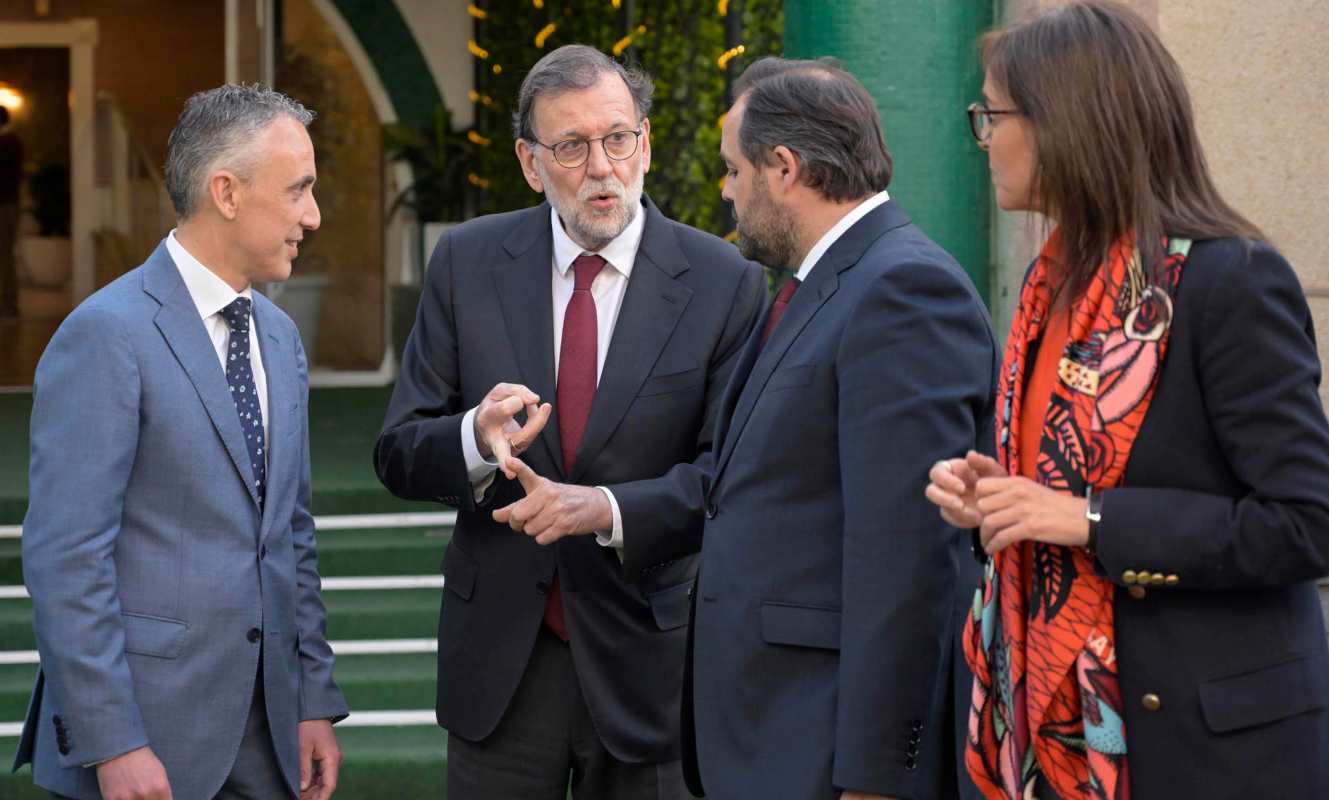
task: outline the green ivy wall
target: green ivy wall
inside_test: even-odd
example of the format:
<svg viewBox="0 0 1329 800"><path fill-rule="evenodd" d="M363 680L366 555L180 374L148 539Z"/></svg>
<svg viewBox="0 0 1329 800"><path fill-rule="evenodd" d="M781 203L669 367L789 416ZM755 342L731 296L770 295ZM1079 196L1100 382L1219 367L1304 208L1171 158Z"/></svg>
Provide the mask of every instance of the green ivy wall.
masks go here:
<svg viewBox="0 0 1329 800"><path fill-rule="evenodd" d="M654 76L656 89L651 119L652 168L645 189L668 215L680 221L723 235L733 228L730 214L719 193L724 170L718 154L720 137L719 119L727 108L725 71L716 62L732 45L726 39L726 18L716 0L622 0L617 10L610 1L546 0L540 9L530 0L475 0L485 17L475 22L475 40L486 56L476 59L476 85L480 94L475 130L487 143L478 148L477 174L487 185L479 194L478 211L484 213L527 207L540 199L527 187L514 158L510 119L520 81L532 65L547 52L565 44L584 43L608 52L628 34L633 38L622 54L623 61L638 64ZM734 30L745 51L727 63L733 75L757 57L781 52L782 0L729 0L724 10L735 15ZM535 36L552 23L554 30L537 46Z"/></svg>

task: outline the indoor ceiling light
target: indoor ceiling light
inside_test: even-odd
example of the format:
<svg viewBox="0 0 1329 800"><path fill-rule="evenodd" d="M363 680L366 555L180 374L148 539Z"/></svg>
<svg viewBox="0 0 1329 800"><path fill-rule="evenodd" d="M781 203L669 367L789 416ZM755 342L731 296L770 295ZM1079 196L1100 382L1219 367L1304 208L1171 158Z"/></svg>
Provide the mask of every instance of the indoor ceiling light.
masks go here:
<svg viewBox="0 0 1329 800"><path fill-rule="evenodd" d="M23 104L23 97L18 91L6 85L0 84L0 105L12 111L20 108Z"/></svg>

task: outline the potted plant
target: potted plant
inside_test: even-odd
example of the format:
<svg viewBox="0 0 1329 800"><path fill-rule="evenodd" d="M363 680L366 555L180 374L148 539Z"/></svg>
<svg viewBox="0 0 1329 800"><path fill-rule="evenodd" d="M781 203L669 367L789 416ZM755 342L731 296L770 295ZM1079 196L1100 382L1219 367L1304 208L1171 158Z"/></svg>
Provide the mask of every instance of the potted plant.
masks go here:
<svg viewBox="0 0 1329 800"><path fill-rule="evenodd" d="M441 104L435 108L430 125L418 127L403 123L390 123L383 126L384 151L389 159L409 164L413 174L412 182L397 195L387 212L390 219L402 206L411 209L419 223L421 269L412 285L392 286L392 325L394 346L399 357L414 318L424 269L436 243L446 229L464 219L467 211L470 191L467 177L472 168L472 144L464 132L454 130L450 112Z"/></svg>
<svg viewBox="0 0 1329 800"><path fill-rule="evenodd" d="M19 246L26 276L31 284L44 288L58 288L66 284L72 271L72 249L70 235L71 202L68 166L58 163L47 163L37 169L28 180L28 191L33 201L32 212L38 227L38 235L22 237Z"/></svg>

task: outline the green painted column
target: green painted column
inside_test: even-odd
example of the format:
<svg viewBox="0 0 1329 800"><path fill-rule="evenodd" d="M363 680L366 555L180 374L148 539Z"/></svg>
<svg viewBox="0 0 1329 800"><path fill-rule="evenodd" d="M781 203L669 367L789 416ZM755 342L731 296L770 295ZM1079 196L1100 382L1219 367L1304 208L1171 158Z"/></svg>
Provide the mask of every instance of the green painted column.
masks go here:
<svg viewBox="0 0 1329 800"><path fill-rule="evenodd" d="M835 0L785 0L785 55L792 58L835 57L866 86L876 100L895 170L890 190L916 224L958 260L986 300L989 296L990 256L990 191L985 160L969 133L965 107L978 98L982 83L976 38L993 24L992 0Z"/></svg>

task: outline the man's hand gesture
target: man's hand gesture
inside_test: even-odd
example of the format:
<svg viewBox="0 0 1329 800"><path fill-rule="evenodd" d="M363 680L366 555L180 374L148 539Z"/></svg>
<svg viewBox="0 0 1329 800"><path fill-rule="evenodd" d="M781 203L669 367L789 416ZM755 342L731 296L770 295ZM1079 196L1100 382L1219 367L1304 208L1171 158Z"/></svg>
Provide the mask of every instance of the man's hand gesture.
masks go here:
<svg viewBox="0 0 1329 800"><path fill-rule="evenodd" d="M474 431L477 448L481 456L487 460L496 461L510 480L517 476L508 465L513 458L526 450L540 433L552 413L552 406L548 403L540 404L538 395L520 384L499 383L481 401L474 416ZM524 409L527 416L525 424L519 426L514 417Z"/></svg>
<svg viewBox="0 0 1329 800"><path fill-rule="evenodd" d="M526 497L493 512L494 519L534 538L540 545L549 545L568 535L586 534L610 530L613 526L612 510L607 496L599 488L556 483L537 475L528 465L516 458L509 458L504 464L505 472L516 476L526 493Z"/></svg>

